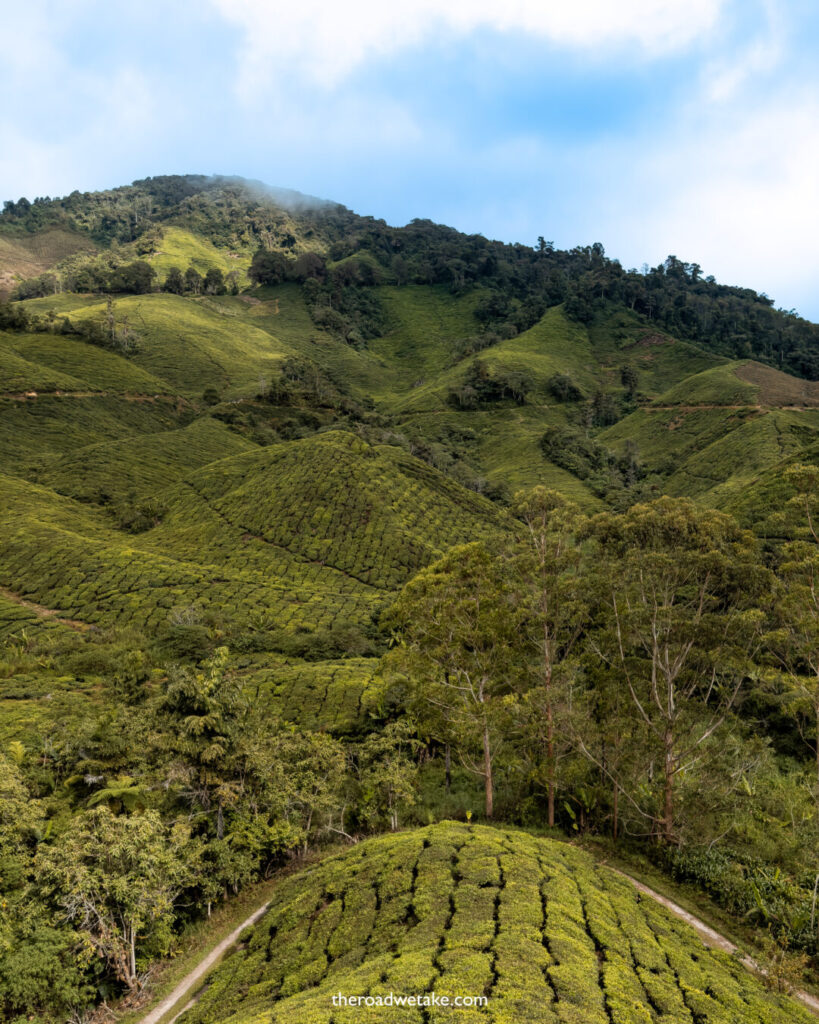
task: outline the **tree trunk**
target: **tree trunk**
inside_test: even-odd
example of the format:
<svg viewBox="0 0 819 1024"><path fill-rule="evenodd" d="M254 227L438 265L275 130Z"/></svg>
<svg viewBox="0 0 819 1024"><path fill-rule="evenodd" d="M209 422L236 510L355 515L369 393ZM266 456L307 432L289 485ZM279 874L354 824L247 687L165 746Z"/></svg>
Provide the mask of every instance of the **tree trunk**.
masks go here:
<svg viewBox="0 0 819 1024"><path fill-rule="evenodd" d="M613 796L613 838L616 842L618 838L619 816L619 787L615 782Z"/></svg>
<svg viewBox="0 0 819 1024"><path fill-rule="evenodd" d="M129 969L130 976L128 980L129 987L133 989L137 987L137 981L135 955L135 929L133 924L130 929L129 944L130 942Z"/></svg>
<svg viewBox="0 0 819 1024"><path fill-rule="evenodd" d="M220 840L224 838L224 822L223 809L221 803L219 803L217 809L217 838Z"/></svg>
<svg viewBox="0 0 819 1024"><path fill-rule="evenodd" d="M550 692L547 701L546 717L547 729L547 776L548 798L548 827L553 827L555 823L555 770L554 747L554 718Z"/></svg>
<svg viewBox="0 0 819 1024"><path fill-rule="evenodd" d="M674 775L673 730L668 726L664 734L664 787L663 806L662 835L665 842L670 844L673 840L673 785Z"/></svg>
<svg viewBox="0 0 819 1024"><path fill-rule="evenodd" d="M492 819L493 815L493 783L491 759L490 742L488 725L485 721L483 736L484 770L485 784L485 815L488 820Z"/></svg>
<svg viewBox="0 0 819 1024"><path fill-rule="evenodd" d="M445 746L445 785L447 794L449 794L451 789L451 750L448 742Z"/></svg>

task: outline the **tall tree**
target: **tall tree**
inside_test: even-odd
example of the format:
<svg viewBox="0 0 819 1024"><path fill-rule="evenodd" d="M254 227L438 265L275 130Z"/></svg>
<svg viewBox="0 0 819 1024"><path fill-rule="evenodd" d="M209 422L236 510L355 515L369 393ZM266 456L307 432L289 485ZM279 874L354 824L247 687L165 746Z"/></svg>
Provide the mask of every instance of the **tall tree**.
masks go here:
<svg viewBox="0 0 819 1024"><path fill-rule="evenodd" d="M188 855L189 830L180 824L166 829L156 811L134 816L116 816L107 809L99 807L75 817L66 833L54 845L42 845L36 857L36 870L43 889L74 926L83 932L89 944L113 971L116 979L132 990L139 987L137 952L139 941L165 927L167 935L175 902L191 874Z"/></svg>
<svg viewBox="0 0 819 1024"><path fill-rule="evenodd" d="M176 668L170 674L157 710L157 725L161 743L172 756L169 781L180 787L186 800L206 815L215 819L216 838L224 838L224 810L236 800L238 792L232 761L236 751L235 742L246 706L240 687L227 668L228 650L221 646L200 669Z"/></svg>
<svg viewBox="0 0 819 1024"><path fill-rule="evenodd" d="M493 764L509 712L509 699L519 690L525 675L518 640L523 615L511 580L507 557L477 542L453 550L409 581L385 619L395 629L397 642L384 666L407 676L413 709L423 731L455 749L465 767L484 780L486 818L493 818L494 800Z"/></svg>
<svg viewBox="0 0 819 1024"><path fill-rule="evenodd" d="M166 292L179 295L183 294L185 287L185 280L181 270L178 266L174 266L169 269L163 285L163 290Z"/></svg>
<svg viewBox="0 0 819 1024"><path fill-rule="evenodd" d="M560 722L560 710L567 707L566 693L571 674L570 658L582 631L586 609L579 575L580 551L574 539L581 519L579 509L556 492L539 486L529 492L518 492L515 496L513 510L526 526L526 542L515 564L523 585L521 595L528 613L524 635L535 655L532 665L533 683L523 703L544 754L548 825L555 825L555 806L558 739L567 735L565 724Z"/></svg>
<svg viewBox="0 0 819 1024"><path fill-rule="evenodd" d="M759 648L763 615L759 605L771 586L771 574L761 564L754 539L726 514L699 509L689 500L664 498L647 505L634 505L625 515L601 514L591 521L590 532L598 541L599 560L595 563L602 599L600 627L588 635L594 653L608 666L620 673L645 736L646 765L642 785L651 788L652 767L658 763L660 785L655 804L641 808L665 843L678 841L674 785L683 773L693 771L706 754L707 744L725 722L752 670L751 654ZM635 807L640 802L631 794Z"/></svg>

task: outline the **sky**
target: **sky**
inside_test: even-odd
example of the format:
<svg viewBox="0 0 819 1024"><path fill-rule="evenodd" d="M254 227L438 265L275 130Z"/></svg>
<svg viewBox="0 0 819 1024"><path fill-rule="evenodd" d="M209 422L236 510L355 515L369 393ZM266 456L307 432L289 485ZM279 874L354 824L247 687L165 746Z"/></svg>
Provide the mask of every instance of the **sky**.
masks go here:
<svg viewBox="0 0 819 1024"><path fill-rule="evenodd" d="M420 216L493 238L533 245L540 234L563 249L598 241L628 268L655 265L671 253L726 282L770 294L778 306L819 321L816 245L819 226L819 7L813 0L425 0L348 0L343 4L321 0L27 0L4 13L0 81L0 200L109 188L151 175L188 172L239 175L326 198L398 226Z"/></svg>

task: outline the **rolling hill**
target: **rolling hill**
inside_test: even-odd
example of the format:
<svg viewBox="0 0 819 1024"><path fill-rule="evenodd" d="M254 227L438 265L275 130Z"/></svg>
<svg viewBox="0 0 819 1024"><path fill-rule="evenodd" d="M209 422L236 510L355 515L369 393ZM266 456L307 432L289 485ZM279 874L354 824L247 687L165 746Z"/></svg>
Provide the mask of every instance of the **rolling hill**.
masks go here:
<svg viewBox="0 0 819 1024"><path fill-rule="evenodd" d="M794 1002L773 996L728 955L705 949L694 931L649 900L641 899L630 883L568 845L514 831L446 823L413 832L371 840L281 882L268 911L235 952L213 972L197 1004L180 1018L187 1024L339 1024L365 1016L370 1020L411 1022L480 1021L538 1024L646 1024L696 1021L706 1024L794 1024L814 1019ZM376 1005L390 993L424 998L434 992L439 997L487 997L487 1005L476 1008ZM337 995L373 997L373 1005L362 1008L332 1004Z"/></svg>

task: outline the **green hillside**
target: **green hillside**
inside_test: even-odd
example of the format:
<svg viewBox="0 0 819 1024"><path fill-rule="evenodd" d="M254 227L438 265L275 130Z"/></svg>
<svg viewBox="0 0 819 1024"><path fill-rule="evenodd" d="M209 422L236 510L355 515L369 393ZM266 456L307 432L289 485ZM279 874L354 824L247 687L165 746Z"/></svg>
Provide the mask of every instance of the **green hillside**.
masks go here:
<svg viewBox="0 0 819 1024"><path fill-rule="evenodd" d="M62 1024L103 1000L139 1002L157 964L188 948L191 927L207 930L213 907L286 866L269 913L215 974L185 1021L207 1024L354 1020L546 1022L557 1024L782 1024L805 1016L571 845L513 830L515 826L591 836L712 898L769 968L772 988L816 983L819 950L813 902L817 835L815 537L819 481L786 476L792 465L819 466L819 329L748 289L723 286L673 257L644 273L626 270L600 247L510 246L417 219L400 229L321 200L232 178L156 177L105 192L6 204L0 222L0 380L0 1018ZM486 1011L333 1008L331 995L432 992L489 996ZM344 854L292 871L331 842L355 842ZM130 919L120 901L141 892Z"/></svg>
<svg viewBox="0 0 819 1024"><path fill-rule="evenodd" d="M479 1021L572 1024L646 1024L695 1020L705 1024L796 1024L813 1018L794 1002L773 996L729 956L705 949L694 931L636 892L632 885L570 846L512 831L446 823L409 833L372 840L281 882L266 914L237 951L213 973L197 1005L181 1017L188 1024L340 1023L357 1019L410 1022ZM485 1008L334 1007L333 996L419 996L434 992L439 997L488 997Z"/></svg>

